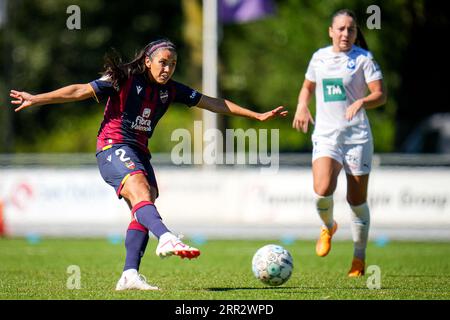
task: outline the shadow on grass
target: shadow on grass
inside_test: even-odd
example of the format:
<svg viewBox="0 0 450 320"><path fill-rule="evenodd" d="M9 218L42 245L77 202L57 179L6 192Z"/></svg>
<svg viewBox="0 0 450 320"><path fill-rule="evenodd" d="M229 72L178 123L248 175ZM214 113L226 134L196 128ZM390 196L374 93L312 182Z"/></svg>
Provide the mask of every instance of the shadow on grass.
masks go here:
<svg viewBox="0 0 450 320"><path fill-rule="evenodd" d="M302 289L302 287L286 287L282 286L284 287L244 287L224 288L203 288L202 290L217 292L222 292L240 290L277 290L296 289Z"/></svg>

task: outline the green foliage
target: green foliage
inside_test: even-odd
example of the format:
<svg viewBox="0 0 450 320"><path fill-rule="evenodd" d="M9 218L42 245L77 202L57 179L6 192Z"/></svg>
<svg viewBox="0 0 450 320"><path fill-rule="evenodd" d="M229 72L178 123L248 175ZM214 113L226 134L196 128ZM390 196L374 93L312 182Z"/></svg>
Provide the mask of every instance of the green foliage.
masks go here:
<svg viewBox="0 0 450 320"><path fill-rule="evenodd" d="M158 2L131 0L112 4L105 0L44 0L28 0L26 1L9 1L9 22L1 31L0 48L4 54L0 57L6 70L0 75L2 80L1 122L11 121L14 131L14 146L12 150L6 147L5 132L1 132L2 138L0 152L10 151L33 152L95 152L95 138L102 119L103 107L86 107L93 102L85 102L67 105L56 105L33 108L15 114L7 113L6 108L12 109L8 98L9 88L36 93L47 92L74 83L86 83L98 78L103 68L103 56L113 47L123 54L123 59L127 61L133 58L135 53L153 39L162 36L173 38L177 43L181 36L180 26L182 18L179 0L165 0L163 6ZM67 7L74 4L79 5L81 12L81 30L69 30L65 24L70 14L66 13ZM180 55L184 54L184 48L181 42L179 46ZM183 73L183 66L178 69Z"/></svg>
<svg viewBox="0 0 450 320"><path fill-rule="evenodd" d="M176 72L177 80L193 79L189 73L189 54L182 40L183 18L180 2L175 0L145 1L131 0L112 4L105 0L28 0L24 1L9 1L8 22L0 31L1 60L4 72L0 74L1 105L0 120L0 152L12 151L31 152L92 152L95 147L95 136L101 121L102 108L88 106L92 103L79 103L66 106L47 106L14 114L10 110L8 92L10 88L36 93L49 91L73 83L84 83L95 79L102 70L103 56L113 46L128 60L150 40L158 36L165 36L174 40L179 46L179 65ZM224 25L221 30L219 83L221 96L258 111L264 111L282 104L291 112L287 118L262 124L246 119L228 117L224 120L229 128L263 128L280 130L280 152L310 151L310 132L306 135L296 132L291 126L296 107L298 95L309 60L316 49L329 45L328 29L331 14L338 9L346 7L355 11L370 48L383 71L389 95L387 105L368 112L374 136L376 153L396 151L395 140L397 123L396 115L405 93L402 89L405 56L409 43L414 36L414 27L425 24L425 1L393 0L389 2L346 0L312 1L308 0L277 0L277 13L267 19L241 24ZM154 152L171 152L170 136L172 128L192 128L196 114L187 109L171 108L159 125L150 143ZM66 29L67 7L75 3L81 8L81 30ZM381 8L381 30L366 29L367 7L374 4ZM15 135L8 138L9 126ZM314 115L314 100L310 106Z"/></svg>
<svg viewBox="0 0 450 320"><path fill-rule="evenodd" d="M96 133L103 118L103 106L96 105L80 106L80 103L72 103L67 105L55 106L58 111L50 115L56 118L51 120L54 124L51 130L51 135L42 128L38 127L34 133L42 139L36 140L34 144L30 145L29 141L25 140L20 136L16 138L16 150L19 152L35 152L58 153L74 153L86 150L90 151L94 151L96 147ZM72 116L68 110L72 108L82 112L89 111L90 117L78 117ZM30 110L30 117L37 113Z"/></svg>
<svg viewBox="0 0 450 320"><path fill-rule="evenodd" d="M223 94L241 103L262 111L275 106L284 105L291 113L287 121L273 122L269 126L279 127L281 132L280 147L282 151L305 151L311 148L309 136L305 139L304 135L293 130L291 126L296 107L298 96L310 58L317 49L331 44L328 34L331 14L342 8L350 8L356 12L360 26L372 52L383 71L389 95L388 103L379 109L368 112L373 132L376 152L394 152L395 128L395 116L402 75L398 69L402 58L401 52L404 51L411 34L411 11L407 10L407 2L402 0L383 2L347 0L343 1L302 1L291 0L277 2L277 13L270 18L245 24L224 26L224 35L221 47L222 68L221 79ZM370 16L366 12L367 6L377 4L381 9L382 19L381 29L370 30L366 28L366 19ZM237 127L244 125L242 120L235 118L230 121L230 126ZM420 13L422 1L414 1L415 11ZM314 101L309 106L314 115Z"/></svg>

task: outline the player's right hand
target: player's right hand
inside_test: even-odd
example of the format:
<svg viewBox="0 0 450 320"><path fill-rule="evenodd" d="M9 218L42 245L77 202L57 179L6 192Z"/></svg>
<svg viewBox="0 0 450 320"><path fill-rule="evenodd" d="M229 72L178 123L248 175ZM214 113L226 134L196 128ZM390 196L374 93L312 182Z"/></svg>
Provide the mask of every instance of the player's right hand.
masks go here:
<svg viewBox="0 0 450 320"><path fill-rule="evenodd" d="M308 126L311 122L314 126L314 121L308 108L298 108L295 114L293 122L292 127L298 131L303 131L301 132L306 133L308 130Z"/></svg>
<svg viewBox="0 0 450 320"><path fill-rule="evenodd" d="M15 90L11 90L10 93L10 97L14 98L16 100L11 100L11 103L15 105L20 105L14 111L16 112L21 110L34 104L33 99L33 95L30 94L26 92L20 92Z"/></svg>

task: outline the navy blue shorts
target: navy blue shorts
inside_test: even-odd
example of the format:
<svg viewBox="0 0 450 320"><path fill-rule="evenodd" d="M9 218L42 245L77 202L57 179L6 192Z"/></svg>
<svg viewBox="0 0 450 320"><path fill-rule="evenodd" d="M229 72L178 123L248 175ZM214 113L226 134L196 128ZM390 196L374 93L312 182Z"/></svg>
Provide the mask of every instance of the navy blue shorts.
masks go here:
<svg viewBox="0 0 450 320"><path fill-rule="evenodd" d="M98 152L96 156L100 173L105 182L114 188L119 199L121 198L120 193L123 186L128 177L142 172L146 176L149 183L152 187L156 188L157 194L157 198L159 193L156 178L150 160L150 155L144 153L128 145L118 144L120 145L113 145L108 149Z"/></svg>

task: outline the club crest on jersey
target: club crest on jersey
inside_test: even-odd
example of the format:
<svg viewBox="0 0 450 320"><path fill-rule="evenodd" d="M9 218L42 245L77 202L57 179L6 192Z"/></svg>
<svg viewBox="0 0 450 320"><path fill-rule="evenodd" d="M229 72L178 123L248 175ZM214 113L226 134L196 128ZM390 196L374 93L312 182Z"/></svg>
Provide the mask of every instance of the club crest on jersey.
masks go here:
<svg viewBox="0 0 450 320"><path fill-rule="evenodd" d="M164 90L160 90L160 99L162 103L166 103L168 99L169 95L167 90L163 91Z"/></svg>
<svg viewBox="0 0 450 320"><path fill-rule="evenodd" d="M144 108L142 116L144 117L142 118L148 118L150 116L151 110L150 108Z"/></svg>
<svg viewBox="0 0 450 320"><path fill-rule="evenodd" d="M348 63L347 64L347 68L351 70L355 69L356 63L355 59L349 59Z"/></svg>
<svg viewBox="0 0 450 320"><path fill-rule="evenodd" d="M128 160L124 162L125 166L129 169L131 170L135 169L135 164L132 160Z"/></svg>

